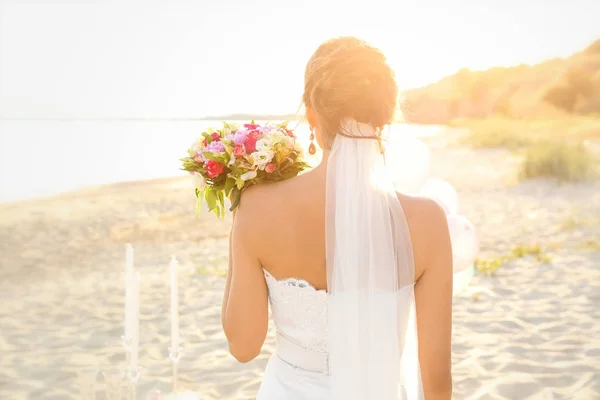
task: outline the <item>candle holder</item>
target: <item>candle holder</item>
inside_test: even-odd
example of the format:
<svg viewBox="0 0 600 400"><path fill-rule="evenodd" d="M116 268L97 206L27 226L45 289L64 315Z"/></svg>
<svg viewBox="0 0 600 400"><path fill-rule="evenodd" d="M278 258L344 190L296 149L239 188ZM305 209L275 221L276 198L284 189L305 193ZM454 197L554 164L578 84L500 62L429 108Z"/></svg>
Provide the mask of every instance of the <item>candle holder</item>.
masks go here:
<svg viewBox="0 0 600 400"><path fill-rule="evenodd" d="M139 381L141 374L141 370L142 370L141 366L138 366L135 368L128 367L126 371L127 377L129 379L130 389L130 397L128 397L132 400L136 400L137 398L137 385Z"/></svg>
<svg viewBox="0 0 600 400"><path fill-rule="evenodd" d="M125 367L122 371L122 375L121 379L123 380L126 378L128 378L130 365L132 346L132 341L131 337L127 337L124 335L122 336L121 337L122 341L122 345L125 351Z"/></svg>
<svg viewBox="0 0 600 400"><path fill-rule="evenodd" d="M131 351L132 345L131 347L132 341L131 337L127 337L124 335L121 336L122 344L122 345L127 354L129 354Z"/></svg>
<svg viewBox="0 0 600 400"><path fill-rule="evenodd" d="M77 371L78 384L79 388L80 399L85 400L96 400L97 378L100 371L99 366L95 365L90 366L81 366Z"/></svg>
<svg viewBox="0 0 600 400"><path fill-rule="evenodd" d="M122 400L123 396L123 391L125 380L126 375L126 371L123 367L108 366L103 368L101 372L103 377L104 384L104 388L105 396L106 400Z"/></svg>
<svg viewBox="0 0 600 400"><path fill-rule="evenodd" d="M174 351L172 347L170 345L169 350L169 357L174 364L179 364L179 362L182 356L183 352L183 348L180 346Z"/></svg>
<svg viewBox="0 0 600 400"><path fill-rule="evenodd" d="M172 378L173 392L176 393L178 386L178 366L181 358L183 354L183 349L180 345L175 349L169 346L169 359L171 359L173 372L172 373Z"/></svg>
<svg viewBox="0 0 600 400"><path fill-rule="evenodd" d="M158 389L151 389L146 395L146 396L145 400L165 400L165 397L162 392Z"/></svg>

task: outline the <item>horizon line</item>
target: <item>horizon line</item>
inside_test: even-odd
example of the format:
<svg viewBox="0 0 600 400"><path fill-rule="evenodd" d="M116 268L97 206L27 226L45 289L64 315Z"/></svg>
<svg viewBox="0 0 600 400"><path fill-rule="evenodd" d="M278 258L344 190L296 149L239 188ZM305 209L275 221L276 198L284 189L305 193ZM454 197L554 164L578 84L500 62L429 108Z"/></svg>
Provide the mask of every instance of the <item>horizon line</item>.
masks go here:
<svg viewBox="0 0 600 400"><path fill-rule="evenodd" d="M139 117L8 117L10 118L0 117L0 121L208 121L213 120L236 119L236 117L243 119L251 118L258 119L274 119L272 117L286 119L297 119L295 114L258 114L254 117L252 117L253 114L241 114L231 113L233 114L201 117ZM295 116L292 118L288 117Z"/></svg>

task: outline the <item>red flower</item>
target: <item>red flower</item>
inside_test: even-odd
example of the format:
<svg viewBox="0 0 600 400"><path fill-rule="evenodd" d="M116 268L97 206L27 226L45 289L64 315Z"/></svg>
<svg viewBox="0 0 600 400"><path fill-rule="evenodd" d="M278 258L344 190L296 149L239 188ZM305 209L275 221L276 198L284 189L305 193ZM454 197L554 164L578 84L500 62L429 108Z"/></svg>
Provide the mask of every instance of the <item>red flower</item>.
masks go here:
<svg viewBox="0 0 600 400"><path fill-rule="evenodd" d="M257 140L250 137L248 137L245 142L244 144L246 151L248 154L252 153L256 151L256 144Z"/></svg>
<svg viewBox="0 0 600 400"><path fill-rule="evenodd" d="M295 136L293 132L293 131L286 129L286 133L289 134L287 135L293 138L295 138Z"/></svg>
<svg viewBox="0 0 600 400"><path fill-rule="evenodd" d="M237 146L236 144L233 150L233 154L235 158L240 158L244 156L246 152L246 151L243 145L242 144L238 144Z"/></svg>
<svg viewBox="0 0 600 400"><path fill-rule="evenodd" d="M224 165L216 161L212 160L208 160L205 165L207 173L210 178L215 178L222 174L224 170Z"/></svg>
<svg viewBox="0 0 600 400"><path fill-rule="evenodd" d="M265 167L265 171L270 174L271 173L275 171L276 167L277 166L273 163L268 163Z"/></svg>
<svg viewBox="0 0 600 400"><path fill-rule="evenodd" d="M257 130L253 130L248 133L248 137L256 141L257 140L260 138L261 132Z"/></svg>
<svg viewBox="0 0 600 400"><path fill-rule="evenodd" d="M221 139L220 135L218 134L220 133L214 132L211 135L211 136L214 142L215 141L220 141Z"/></svg>
<svg viewBox="0 0 600 400"><path fill-rule="evenodd" d="M243 126L246 128L250 130L254 130L258 128L260 126L257 124L244 124Z"/></svg>
<svg viewBox="0 0 600 400"><path fill-rule="evenodd" d="M202 143L204 146L204 147L208 146L207 138L205 138L202 142Z"/></svg>

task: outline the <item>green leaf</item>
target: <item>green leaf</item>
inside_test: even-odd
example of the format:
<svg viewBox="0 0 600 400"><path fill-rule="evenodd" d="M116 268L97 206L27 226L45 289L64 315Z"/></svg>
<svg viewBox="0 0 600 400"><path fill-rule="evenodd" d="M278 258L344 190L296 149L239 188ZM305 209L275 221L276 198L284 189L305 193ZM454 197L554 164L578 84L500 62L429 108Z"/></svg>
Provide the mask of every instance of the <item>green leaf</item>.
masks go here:
<svg viewBox="0 0 600 400"><path fill-rule="evenodd" d="M200 213L202 207L202 203L203 199L202 197L198 196L196 200L195 215L197 218Z"/></svg>
<svg viewBox="0 0 600 400"><path fill-rule="evenodd" d="M203 154L205 158L222 163L222 164L226 165L228 160L227 161L227 156L224 154L208 152L204 152Z"/></svg>
<svg viewBox="0 0 600 400"><path fill-rule="evenodd" d="M235 178L228 177L225 182L225 186L224 191L225 196L229 196L229 195L231 191L235 185L236 181Z"/></svg>
<svg viewBox="0 0 600 400"><path fill-rule="evenodd" d="M217 196L215 192L212 188L208 188L205 192L205 196L207 203L209 212L210 211L214 211L217 205Z"/></svg>
<svg viewBox="0 0 600 400"><path fill-rule="evenodd" d="M233 211L239 204L241 197L242 190L237 189L237 187L233 189L231 193L231 202L232 204L230 208L230 211Z"/></svg>
<svg viewBox="0 0 600 400"><path fill-rule="evenodd" d="M225 196L223 191L219 191L218 194L219 202L220 204L219 209L220 213L219 217L222 219L224 219L225 215Z"/></svg>
<svg viewBox="0 0 600 400"><path fill-rule="evenodd" d="M298 171L294 168L289 168L281 172L284 179L289 179L294 177L298 175Z"/></svg>
<svg viewBox="0 0 600 400"><path fill-rule="evenodd" d="M221 209L224 208L224 192L220 190L221 191L216 192L218 203Z"/></svg>
<svg viewBox="0 0 600 400"><path fill-rule="evenodd" d="M244 186L245 185L245 181L243 181L239 176L236 181L236 186L237 190L241 190ZM232 194L233 196L233 193Z"/></svg>

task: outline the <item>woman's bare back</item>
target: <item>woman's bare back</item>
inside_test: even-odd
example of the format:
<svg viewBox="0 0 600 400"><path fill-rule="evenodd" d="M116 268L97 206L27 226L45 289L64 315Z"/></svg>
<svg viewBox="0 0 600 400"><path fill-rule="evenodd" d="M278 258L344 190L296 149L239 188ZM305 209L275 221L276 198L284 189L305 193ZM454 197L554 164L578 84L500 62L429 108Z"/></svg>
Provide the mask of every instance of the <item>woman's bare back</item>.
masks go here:
<svg viewBox="0 0 600 400"><path fill-rule="evenodd" d="M253 203L247 206L255 210L257 222L257 234L268 239L257 243L264 243L257 251L262 266L277 279L296 278L306 280L318 289L326 289L325 238L325 172L318 168L293 179L269 185L254 186L244 198L244 203ZM415 282L422 275L426 265L426 255L432 244L428 240L432 229L444 229L445 218L441 219L439 206L429 199L398 194L409 227L415 262Z"/></svg>
<svg viewBox="0 0 600 400"><path fill-rule="evenodd" d="M325 166L322 165L294 179L269 185L258 185L246 190L234 220L232 236L232 256L223 305L223 325L230 344L230 351L241 361L249 361L259 354L267 332L268 322L268 290L262 268L266 269L275 279L296 278L305 280L318 289L327 289L325 249ZM440 206L431 199L398 195L407 221L411 240L415 265L415 296L419 349L419 360L425 397L429 399L448 399L451 388L450 361L451 357L452 295L452 256L446 216Z"/></svg>
<svg viewBox="0 0 600 400"><path fill-rule="evenodd" d="M325 177L320 170L313 170L293 179L274 184L257 186L253 191L245 194L241 207L247 206L259 213L260 225L256 227L261 236L267 238L257 251L262 267L269 271L275 278L280 279L292 277L306 280L318 289L326 289L325 242Z"/></svg>

